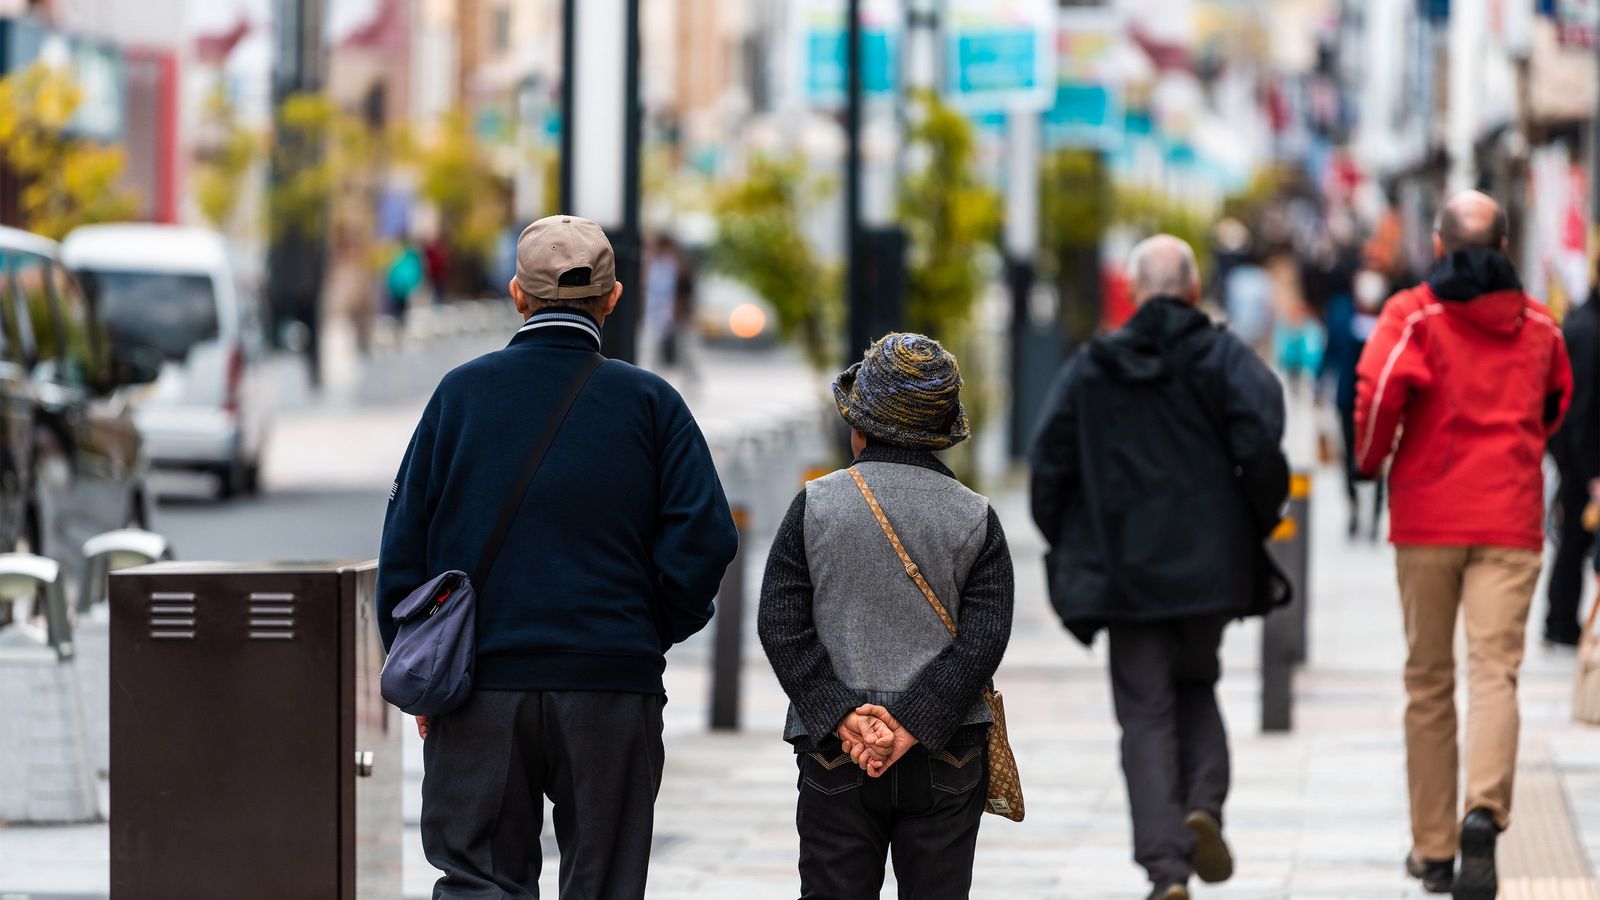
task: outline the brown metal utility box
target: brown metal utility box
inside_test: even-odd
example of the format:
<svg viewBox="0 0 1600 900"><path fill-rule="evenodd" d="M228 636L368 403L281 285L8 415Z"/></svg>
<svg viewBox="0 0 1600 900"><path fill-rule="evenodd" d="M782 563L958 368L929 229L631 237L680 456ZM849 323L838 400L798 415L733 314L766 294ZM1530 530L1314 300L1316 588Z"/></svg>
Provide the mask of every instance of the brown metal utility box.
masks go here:
<svg viewBox="0 0 1600 900"><path fill-rule="evenodd" d="M380 698L379 675L384 657L375 619L375 564L238 564L166 562L118 572L111 577L111 888L116 900L211 898L294 900L392 899L401 896L401 809L402 759L398 714Z"/></svg>

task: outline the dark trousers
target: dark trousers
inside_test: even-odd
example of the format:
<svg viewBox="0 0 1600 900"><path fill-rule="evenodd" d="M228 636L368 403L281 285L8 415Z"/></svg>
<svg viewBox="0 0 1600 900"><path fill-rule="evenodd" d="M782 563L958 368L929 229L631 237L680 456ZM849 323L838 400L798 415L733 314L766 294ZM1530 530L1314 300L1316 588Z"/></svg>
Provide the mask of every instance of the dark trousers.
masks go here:
<svg viewBox="0 0 1600 900"><path fill-rule="evenodd" d="M1353 536L1359 524L1359 504L1358 487L1363 479L1356 466L1356 440L1353 407L1339 409L1340 418L1346 491L1350 510L1351 531ZM1374 486L1373 518L1372 533L1375 539L1378 533L1384 502L1384 477L1380 475L1370 480Z"/></svg>
<svg viewBox="0 0 1600 900"><path fill-rule="evenodd" d="M1570 476L1563 471L1559 492L1561 515L1559 546L1550 567L1548 591L1548 609L1544 635L1546 639L1567 643L1576 643L1581 636L1579 609L1583 593L1586 569L1585 562L1594 542L1594 535L1582 528L1582 513L1589 499L1588 486L1580 476Z"/></svg>
<svg viewBox="0 0 1600 900"><path fill-rule="evenodd" d="M986 755L982 747L958 748L932 753L916 745L880 778L868 778L847 754L800 754L796 821L800 840L801 900L852 900L879 897L887 859L891 854L901 899L966 898L970 890L977 835L985 801Z"/></svg>
<svg viewBox="0 0 1600 900"><path fill-rule="evenodd" d="M631 900L644 898L653 827L653 808L663 772L662 718L663 696L633 693L477 691L461 709L433 720L424 744L421 831L427 861L445 873L435 886L433 898L538 898L544 798L552 800L555 832L560 851L560 897L565 898Z"/></svg>
<svg viewBox="0 0 1600 900"><path fill-rule="evenodd" d="M1230 766L1226 732L1215 695L1215 685L1220 675L1218 652L1227 617L1207 617L1147 623L1113 623L1110 627L1110 670L1115 711L1123 731L1121 749L1133 823L1134 860L1146 870L1154 884L1188 881L1193 840L1183 820L1190 811L1206 811L1219 819L1229 786Z"/></svg>

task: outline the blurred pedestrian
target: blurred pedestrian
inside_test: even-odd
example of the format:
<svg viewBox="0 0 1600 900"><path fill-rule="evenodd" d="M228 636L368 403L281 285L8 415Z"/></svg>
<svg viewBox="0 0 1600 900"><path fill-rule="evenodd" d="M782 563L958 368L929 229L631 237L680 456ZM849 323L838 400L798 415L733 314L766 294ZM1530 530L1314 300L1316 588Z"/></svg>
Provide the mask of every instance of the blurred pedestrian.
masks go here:
<svg viewBox="0 0 1600 900"><path fill-rule="evenodd" d="M1320 369L1325 337L1320 320L1307 300L1301 260L1286 246L1267 259L1266 270L1271 284L1273 313L1271 334L1272 360L1285 375L1292 390L1298 391L1302 383L1315 375Z"/></svg>
<svg viewBox="0 0 1600 900"><path fill-rule="evenodd" d="M1543 640L1554 645L1576 647L1581 636L1579 612L1584 588L1584 560L1593 551L1594 533L1584 523L1582 513L1589 501L1590 483L1600 477L1600 286L1592 288L1587 301L1568 313L1563 329L1573 374L1572 404L1561 428L1548 444L1561 476L1557 500L1560 524L1557 551L1552 563L1548 589L1548 609Z"/></svg>
<svg viewBox="0 0 1600 900"><path fill-rule="evenodd" d="M654 341L659 368L665 370L674 368L678 365L677 320L677 295L682 255L678 244L670 235L660 234L652 241L647 261L645 320L648 330Z"/></svg>
<svg viewBox="0 0 1600 900"><path fill-rule="evenodd" d="M987 797L987 734L993 719L982 694L1002 658L1011 631L1014 587L1012 563L1004 533L989 500L965 488L934 454L968 438L968 419L959 399L961 379L955 358L932 339L916 334L890 334L873 345L833 386L840 413L852 429L853 466L808 483L789 509L771 549L762 588L758 628L763 647L791 703L784 735L797 752L801 897L835 900L878 898L891 853L901 898L968 897L979 825ZM933 605L936 596L954 622L954 637Z"/></svg>
<svg viewBox="0 0 1600 900"><path fill-rule="evenodd" d="M1466 191L1451 196L1440 211L1433 240L1436 260L1425 282L1388 300L1359 363L1356 417L1358 469L1375 476L1392 453L1390 524L1409 651L1404 673L1409 699L1405 720L1413 845L1406 867L1431 892L1453 891L1456 900L1492 900L1496 894L1495 843L1509 823L1519 730L1516 688L1529 609L1540 571L1544 512L1541 462L1546 443L1567 408L1572 378L1560 330L1541 305L1526 295L1506 251L1507 220L1497 203L1482 192ZM1468 651L1465 819L1457 819L1458 748L1454 644L1457 616L1464 617Z"/></svg>
<svg viewBox="0 0 1600 900"><path fill-rule="evenodd" d="M1326 323L1328 338L1321 371L1322 381L1333 383L1334 403L1340 420L1346 492L1349 506L1348 534L1352 538L1358 537L1361 525L1359 483L1370 480L1374 483L1370 535L1375 541L1380 533L1383 499L1383 481L1381 477L1367 479L1357 471L1354 416L1356 393L1357 367L1362 351L1376 326L1378 313L1387 294L1387 284L1383 276L1373 271L1364 269L1356 273L1346 290L1332 296L1327 306Z"/></svg>
<svg viewBox="0 0 1600 900"><path fill-rule="evenodd" d="M415 245L409 238L403 238L388 269L386 280L392 312L403 333L406 318L414 293L424 280L424 265L422 257Z"/></svg>
<svg viewBox="0 0 1600 900"><path fill-rule="evenodd" d="M537 466L521 512L503 521L504 547L472 581L477 597L473 692L463 707L433 719L417 718L424 740L421 831L428 863L443 871L434 898L538 897L544 798L553 800L562 898L643 898L650 855L654 803L661 783L664 651L705 626L724 571L734 556L738 536L705 440L681 397L665 381L638 368L600 359L601 327L621 298L612 248L599 225L574 216L536 221L522 233L510 293L525 322L505 348L466 363L445 376L428 404L402 463L387 509L379 562L378 607L386 647L395 639L395 604L439 572L471 570L496 530L495 512L531 461ZM577 397L562 420L562 396Z"/></svg>
<svg viewBox="0 0 1600 900"><path fill-rule="evenodd" d="M442 234L434 234L423 247L423 260L425 264L426 278L432 292L434 303L439 304L446 302L450 286L451 268L451 256L448 242Z"/></svg>
<svg viewBox="0 0 1600 900"><path fill-rule="evenodd" d="M354 334L358 353L365 357L370 351L377 304L378 290L375 277L365 252L365 247L352 226L343 225L335 229L332 241L332 258L326 291L332 317L346 319Z"/></svg>
<svg viewBox="0 0 1600 900"><path fill-rule="evenodd" d="M1287 600L1287 584L1268 558L1263 542L1277 523L1288 488L1288 467L1281 446L1286 409L1279 380L1245 343L1198 311L1200 273L1189 245L1162 234L1136 245L1128 267L1138 311L1121 331L1098 338L1069 361L1059 376L1032 451L1034 519L1051 546L1047 562L1052 603L1069 631L1087 646L1102 627L1109 631L1113 702L1122 730L1122 760L1133 820L1134 858L1150 875L1152 900L1186 900L1191 873L1210 883L1231 878L1234 863L1221 829L1231 772L1225 727L1215 695L1222 633L1231 619L1264 612Z"/></svg>

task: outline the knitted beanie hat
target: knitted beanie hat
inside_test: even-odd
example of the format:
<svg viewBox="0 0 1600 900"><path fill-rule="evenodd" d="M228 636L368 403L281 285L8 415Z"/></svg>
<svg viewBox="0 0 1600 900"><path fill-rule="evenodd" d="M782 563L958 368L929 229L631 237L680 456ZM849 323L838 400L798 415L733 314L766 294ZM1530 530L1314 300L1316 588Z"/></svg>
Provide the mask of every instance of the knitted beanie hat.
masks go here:
<svg viewBox="0 0 1600 900"><path fill-rule="evenodd" d="M890 333L872 345L861 360L839 376L833 386L836 404L843 419L856 429L889 445L918 450L943 450L965 440L970 434L969 419L958 397L962 382L956 358L930 337L912 333Z"/></svg>

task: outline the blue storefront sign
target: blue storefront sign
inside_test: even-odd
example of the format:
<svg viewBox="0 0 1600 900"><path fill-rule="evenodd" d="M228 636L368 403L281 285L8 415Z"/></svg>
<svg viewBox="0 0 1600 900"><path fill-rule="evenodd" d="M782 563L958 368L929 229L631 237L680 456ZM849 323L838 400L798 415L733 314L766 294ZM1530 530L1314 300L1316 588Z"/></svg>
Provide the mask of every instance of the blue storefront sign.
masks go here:
<svg viewBox="0 0 1600 900"><path fill-rule="evenodd" d="M955 0L946 6L945 83L950 102L969 110L1041 111L1050 105L1055 85L1055 3L1032 0Z"/></svg>
<svg viewBox="0 0 1600 900"><path fill-rule="evenodd" d="M1044 139L1048 147L1085 147L1113 153L1121 147L1126 135L1132 131L1131 114L1125 110L1123 84L1116 62L1118 49L1125 39L1125 24L1119 15L1100 9L1072 9L1060 11L1055 38L1056 60L1053 103L1044 116Z"/></svg>
<svg viewBox="0 0 1600 900"><path fill-rule="evenodd" d="M847 34L843 28L810 30L805 37L805 81L807 98L813 103L824 105L839 105L845 102L847 88ZM863 91L868 96L887 96L895 89L898 66L898 39L887 31L863 29L861 46Z"/></svg>
<svg viewBox="0 0 1600 900"><path fill-rule="evenodd" d="M1125 132L1125 115L1120 93L1105 85L1091 84L1064 84L1057 87L1055 103L1044 115L1044 137L1047 147L1079 146L1110 150L1115 149L1121 141Z"/></svg>

